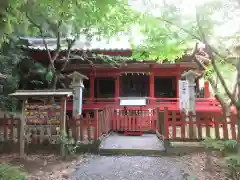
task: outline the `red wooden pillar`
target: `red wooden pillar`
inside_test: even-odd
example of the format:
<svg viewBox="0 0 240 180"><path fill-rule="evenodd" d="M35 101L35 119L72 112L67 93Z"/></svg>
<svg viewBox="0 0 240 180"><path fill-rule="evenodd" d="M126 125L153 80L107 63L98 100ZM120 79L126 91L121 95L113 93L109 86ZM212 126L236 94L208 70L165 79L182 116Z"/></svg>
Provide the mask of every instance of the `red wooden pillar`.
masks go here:
<svg viewBox="0 0 240 180"><path fill-rule="evenodd" d="M205 98L209 98L210 96L209 82L205 81L207 82L204 82L204 94Z"/></svg>
<svg viewBox="0 0 240 180"><path fill-rule="evenodd" d="M94 80L95 80L94 76L90 76L89 80L90 78L90 101L92 102L94 99L94 88L95 90L94 85Z"/></svg>
<svg viewBox="0 0 240 180"><path fill-rule="evenodd" d="M177 66L177 70L176 83L176 97L179 98L179 81L181 78L181 68L179 64Z"/></svg>
<svg viewBox="0 0 240 180"><path fill-rule="evenodd" d="M180 75L177 75L176 78L176 97L179 98L179 80L181 79Z"/></svg>
<svg viewBox="0 0 240 180"><path fill-rule="evenodd" d="M150 104L154 103L154 99L152 98L155 98L154 90L155 92L154 81L155 77L154 72L151 72L150 75L150 79L149 83L150 81L149 86L149 90Z"/></svg>
<svg viewBox="0 0 240 180"><path fill-rule="evenodd" d="M119 97L120 93L120 77L118 74L115 80L115 93L114 97L115 99L115 103L118 104Z"/></svg>

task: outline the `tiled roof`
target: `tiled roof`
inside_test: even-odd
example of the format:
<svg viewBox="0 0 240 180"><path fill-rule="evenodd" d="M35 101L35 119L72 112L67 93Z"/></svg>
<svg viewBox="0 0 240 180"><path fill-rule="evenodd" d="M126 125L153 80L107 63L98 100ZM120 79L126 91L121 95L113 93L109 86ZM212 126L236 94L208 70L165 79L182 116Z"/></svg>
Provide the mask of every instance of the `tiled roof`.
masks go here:
<svg viewBox="0 0 240 180"><path fill-rule="evenodd" d="M99 51L97 50L104 51L115 51L130 50L131 46L129 40L130 40L128 36L122 36L117 39L118 38L112 38L108 40L104 39L100 40L96 38L92 38L91 42L85 37L83 37L76 41L72 48L74 50L80 50ZM40 50L45 50L45 47L42 38L22 37L21 39L22 43L21 46L29 49ZM52 38L47 38L45 39L48 45L48 49L52 51L56 50L56 39ZM62 51L67 50L67 44L66 39L61 39L61 47Z"/></svg>

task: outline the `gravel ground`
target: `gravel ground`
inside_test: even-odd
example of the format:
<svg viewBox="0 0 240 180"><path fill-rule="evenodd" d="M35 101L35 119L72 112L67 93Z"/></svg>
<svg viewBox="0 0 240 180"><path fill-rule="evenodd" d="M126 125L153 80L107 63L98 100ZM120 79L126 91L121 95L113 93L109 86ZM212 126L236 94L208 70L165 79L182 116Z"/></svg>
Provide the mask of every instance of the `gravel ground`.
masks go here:
<svg viewBox="0 0 240 180"><path fill-rule="evenodd" d="M121 156L123 157L110 156L106 157L102 156L96 156L91 158L88 162L81 164L77 167L71 179L74 180L114 180L112 179L119 180L181 180L185 179L184 176L189 176L190 172L186 172L186 168L185 168L184 164L174 158L168 157L143 157L139 156L135 157Z"/></svg>

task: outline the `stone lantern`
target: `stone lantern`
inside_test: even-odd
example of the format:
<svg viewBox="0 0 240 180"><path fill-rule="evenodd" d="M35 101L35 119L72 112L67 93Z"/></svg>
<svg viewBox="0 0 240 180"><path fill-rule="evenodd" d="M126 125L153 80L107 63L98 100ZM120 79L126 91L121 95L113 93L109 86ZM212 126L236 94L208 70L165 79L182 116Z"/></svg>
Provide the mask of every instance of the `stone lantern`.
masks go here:
<svg viewBox="0 0 240 180"><path fill-rule="evenodd" d="M87 79L88 81L88 77L79 73L80 72L75 71L71 74L67 76L72 79L73 96L73 117L76 117L82 114L82 104L83 98L82 96L84 87L83 80Z"/></svg>
<svg viewBox="0 0 240 180"><path fill-rule="evenodd" d="M185 79L188 83L186 84L189 86L185 88L189 88L187 90L188 94L186 98L187 98L186 103L187 103L185 111L187 116L186 117L186 121L189 121L189 112L192 112L193 115L192 120L195 121L196 121L196 117L195 104L196 103L195 96L196 96L195 89L196 84L195 83L196 78L200 76L201 75L197 73L194 71L190 70L186 72L185 71L182 75L182 78L186 78ZM190 128L188 123L186 124L187 136L189 136ZM196 124L194 124L193 127L193 136L196 137Z"/></svg>
<svg viewBox="0 0 240 180"><path fill-rule="evenodd" d="M185 78L188 83L188 90L189 94L187 98L188 98L188 103L186 111L187 113L189 112L193 112L191 113L195 114L195 95L196 97L195 88L196 84L195 83L196 78L200 76L201 75L192 70L188 70L190 71L185 72L182 74L182 78Z"/></svg>

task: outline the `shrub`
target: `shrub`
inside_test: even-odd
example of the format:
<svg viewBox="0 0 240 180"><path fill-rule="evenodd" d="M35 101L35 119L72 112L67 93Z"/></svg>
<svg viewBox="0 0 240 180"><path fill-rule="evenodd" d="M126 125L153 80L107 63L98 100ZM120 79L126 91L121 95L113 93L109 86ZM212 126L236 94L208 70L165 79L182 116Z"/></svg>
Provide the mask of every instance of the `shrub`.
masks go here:
<svg viewBox="0 0 240 180"><path fill-rule="evenodd" d="M231 177L234 180L239 180L240 178L240 159L239 155L231 155L233 156L229 156L225 158L225 162L227 166L228 170L229 169Z"/></svg>
<svg viewBox="0 0 240 180"><path fill-rule="evenodd" d="M11 165L4 164L0 164L0 180L27 180L27 177L17 168L9 166Z"/></svg>
<svg viewBox="0 0 240 180"><path fill-rule="evenodd" d="M203 141L203 143L204 147L209 151L218 151L222 153L222 155L228 155L225 157L224 166L227 167L230 173L231 179L235 180L239 180L240 178L240 155L237 153L238 147L237 141L233 140L228 140L224 141L220 140L216 140L209 138L208 138ZM209 161L207 162L206 160L206 165L211 163ZM208 155L207 158L209 158Z"/></svg>
<svg viewBox="0 0 240 180"><path fill-rule="evenodd" d="M216 140L211 138L207 138L202 142L205 148L212 151L220 151L222 153L236 153L237 151L237 141L233 140L224 140L226 141L220 140Z"/></svg>

